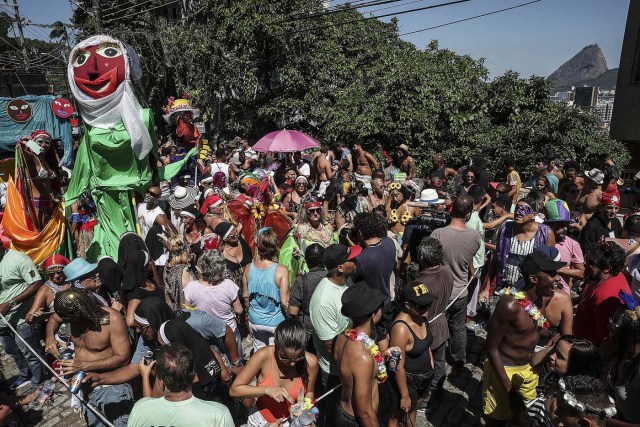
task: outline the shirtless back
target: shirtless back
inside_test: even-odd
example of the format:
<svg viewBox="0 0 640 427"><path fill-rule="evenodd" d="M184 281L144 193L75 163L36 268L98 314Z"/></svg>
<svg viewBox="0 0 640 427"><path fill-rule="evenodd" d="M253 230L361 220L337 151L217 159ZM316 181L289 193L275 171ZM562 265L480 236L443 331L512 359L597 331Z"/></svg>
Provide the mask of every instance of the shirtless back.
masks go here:
<svg viewBox="0 0 640 427"><path fill-rule="evenodd" d="M327 159L325 155L321 153L320 155L316 156L315 161L314 160L317 176L317 180L322 182L323 181L327 181L333 177L333 171L330 163Z"/></svg>
<svg viewBox="0 0 640 427"><path fill-rule="evenodd" d="M354 144L353 156L354 162L356 166L356 173L361 175L372 176L372 170L380 168L378 164L374 157L368 152L363 149L359 144Z"/></svg>
<svg viewBox="0 0 640 427"><path fill-rule="evenodd" d="M377 376L377 370L374 359L366 347L360 342L352 341L343 334L338 336L334 353L337 362L339 366L340 376L343 385L341 395L341 406L350 415L355 416L357 412L355 403L358 399L358 394L367 394L371 396L371 402L374 412L378 411L379 397L376 374Z"/></svg>

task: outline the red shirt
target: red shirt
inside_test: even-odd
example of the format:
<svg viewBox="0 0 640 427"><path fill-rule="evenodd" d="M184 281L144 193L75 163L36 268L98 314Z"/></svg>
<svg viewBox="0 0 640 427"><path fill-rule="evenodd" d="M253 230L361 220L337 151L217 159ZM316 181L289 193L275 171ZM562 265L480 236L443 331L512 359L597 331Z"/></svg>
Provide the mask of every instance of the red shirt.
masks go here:
<svg viewBox="0 0 640 427"><path fill-rule="evenodd" d="M599 284L593 282L587 285L582 294L582 298L578 306L575 317L573 330L575 335L582 336L591 340L597 347L608 334L608 323L610 318L623 303L618 295L620 290L630 294L629 284L623 274L619 273L618 275L607 280Z"/></svg>

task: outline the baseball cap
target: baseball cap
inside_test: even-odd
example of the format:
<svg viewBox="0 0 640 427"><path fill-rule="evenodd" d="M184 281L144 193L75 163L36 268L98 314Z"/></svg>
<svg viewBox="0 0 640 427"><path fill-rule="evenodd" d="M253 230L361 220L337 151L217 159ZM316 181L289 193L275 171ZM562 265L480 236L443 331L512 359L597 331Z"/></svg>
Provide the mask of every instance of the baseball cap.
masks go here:
<svg viewBox="0 0 640 427"><path fill-rule="evenodd" d="M323 255L323 263L328 271L336 268L347 261L356 258L361 253L362 249L360 246L356 245L349 247L342 244L333 244L325 248Z"/></svg>
<svg viewBox="0 0 640 427"><path fill-rule="evenodd" d="M523 277L535 274L541 271L556 271L566 266L566 263L554 261L541 251L535 251L526 256L520 266L520 269Z"/></svg>
<svg viewBox="0 0 640 427"><path fill-rule="evenodd" d="M428 305L432 303L436 298L429 290L425 284L418 281L415 281L410 283L405 284L403 291L403 297L405 301L413 303L417 305Z"/></svg>

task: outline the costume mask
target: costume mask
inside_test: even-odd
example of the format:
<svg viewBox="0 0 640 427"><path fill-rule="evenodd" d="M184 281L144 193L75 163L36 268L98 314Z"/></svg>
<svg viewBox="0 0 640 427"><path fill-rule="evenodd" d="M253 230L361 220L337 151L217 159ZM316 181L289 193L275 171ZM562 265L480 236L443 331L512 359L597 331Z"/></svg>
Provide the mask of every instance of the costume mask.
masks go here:
<svg viewBox="0 0 640 427"><path fill-rule="evenodd" d="M21 99L14 99L7 104L6 112L10 119L18 123L24 123L30 120L32 113L32 108L30 104L25 101Z"/></svg>
<svg viewBox="0 0 640 427"><path fill-rule="evenodd" d="M54 300L54 310L60 317L75 320L85 320L90 322L97 330L101 331L101 325L105 325L109 323L109 314L103 310L97 301L91 296L90 291L80 288L72 288L64 291L56 292Z"/></svg>
<svg viewBox="0 0 640 427"><path fill-rule="evenodd" d="M515 211L515 215L517 216L519 215L523 217L534 214L535 213L533 209L528 204L520 203L516 205Z"/></svg>
<svg viewBox="0 0 640 427"><path fill-rule="evenodd" d="M143 109L137 98L135 87L142 89L140 82L142 75L138 54L125 43L106 35L96 35L80 42L72 49L67 68L69 85L84 123L95 128L110 129L122 123L125 127L131 141L131 148L140 161L147 156L153 145L147 126L143 119Z"/></svg>
<svg viewBox="0 0 640 427"><path fill-rule="evenodd" d="M74 68L74 80L80 90L92 98L97 99L103 98L114 93L118 86L124 82L125 78L125 64L123 52L121 48L117 43L108 42L104 42L97 45L75 49L74 53L71 59L71 64Z"/></svg>
<svg viewBox="0 0 640 427"><path fill-rule="evenodd" d="M64 98L55 98L52 103L52 109L55 115L60 118L65 119L70 117L74 113L74 108L70 101Z"/></svg>

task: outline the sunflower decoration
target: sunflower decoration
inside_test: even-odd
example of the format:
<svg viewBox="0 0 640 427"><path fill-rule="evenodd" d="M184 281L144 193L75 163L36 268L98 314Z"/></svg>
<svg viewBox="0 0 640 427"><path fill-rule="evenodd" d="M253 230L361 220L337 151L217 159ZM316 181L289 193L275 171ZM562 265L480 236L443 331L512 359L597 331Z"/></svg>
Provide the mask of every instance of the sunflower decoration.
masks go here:
<svg viewBox="0 0 640 427"><path fill-rule="evenodd" d="M405 211L400 220L400 221L402 225L406 225L411 218L412 218L412 214L409 210Z"/></svg>
<svg viewBox="0 0 640 427"><path fill-rule="evenodd" d="M342 185L342 190L343 196L347 197L351 195L354 190L354 183L350 181L344 181Z"/></svg>
<svg viewBox="0 0 640 427"><path fill-rule="evenodd" d="M263 204L259 203L254 203L251 208L251 212L253 216L256 220L261 220L265 217L266 213L266 211Z"/></svg>
<svg viewBox="0 0 640 427"><path fill-rule="evenodd" d="M388 186L387 188L390 193L396 190L400 190L402 186L403 185L399 182L391 182Z"/></svg>
<svg viewBox="0 0 640 427"><path fill-rule="evenodd" d="M397 209L392 209L390 212L389 218L388 220L389 222L394 224L398 222L399 218L398 219L398 214Z"/></svg>

